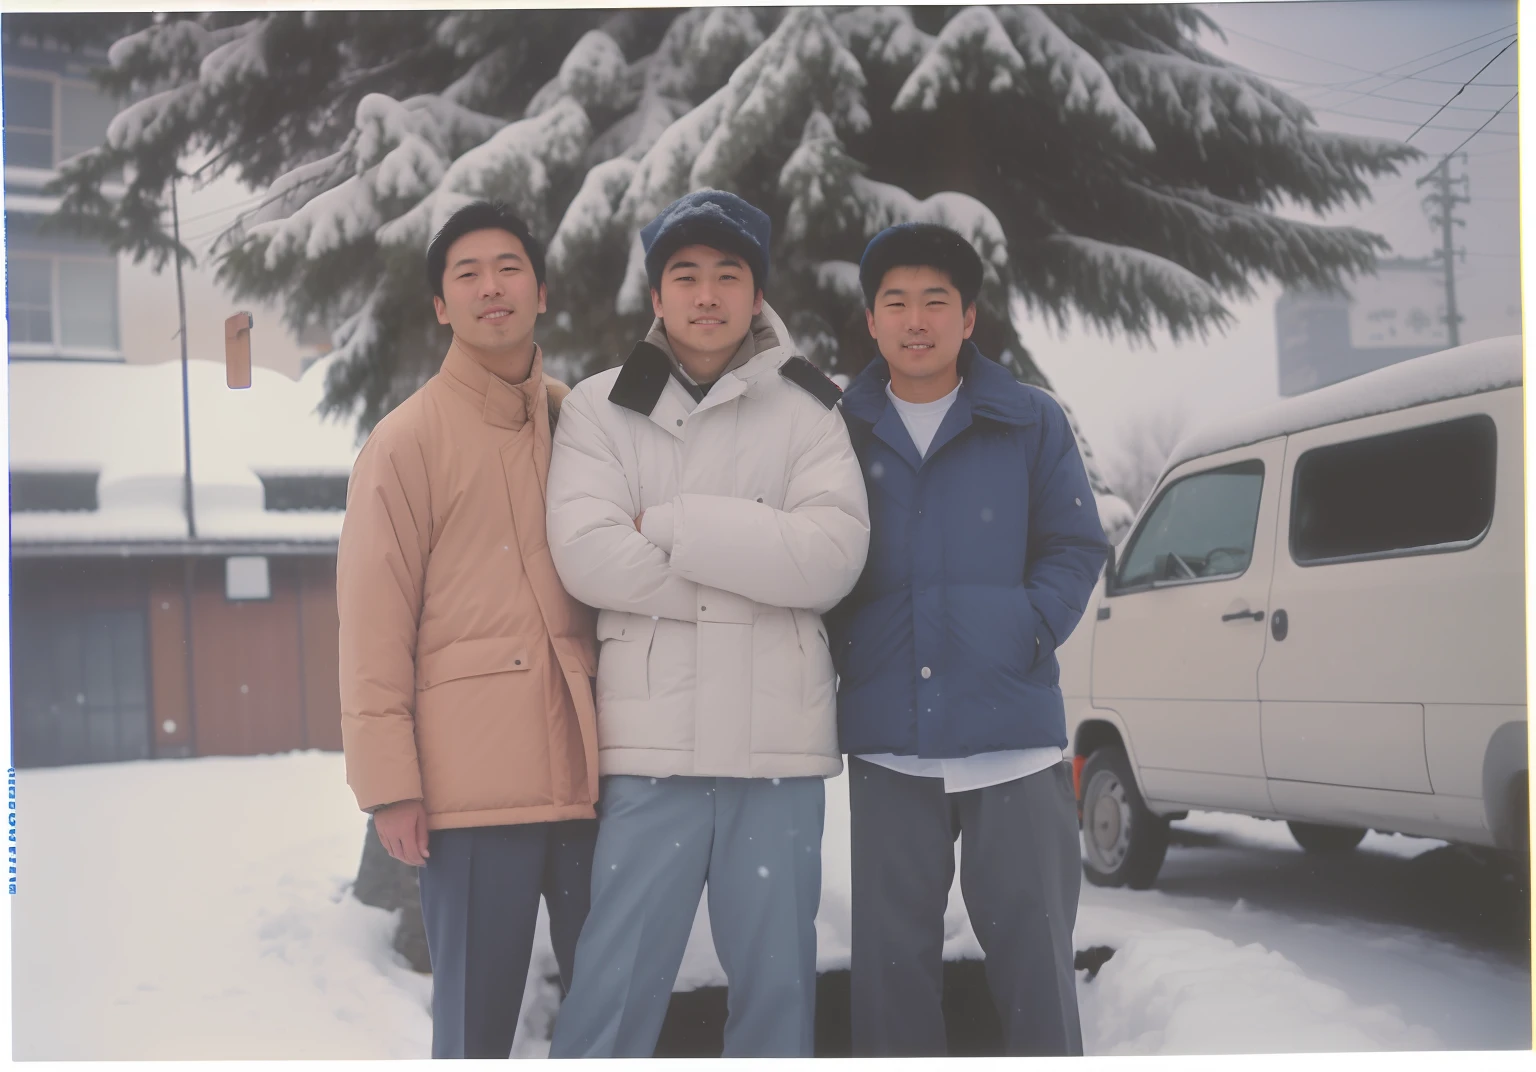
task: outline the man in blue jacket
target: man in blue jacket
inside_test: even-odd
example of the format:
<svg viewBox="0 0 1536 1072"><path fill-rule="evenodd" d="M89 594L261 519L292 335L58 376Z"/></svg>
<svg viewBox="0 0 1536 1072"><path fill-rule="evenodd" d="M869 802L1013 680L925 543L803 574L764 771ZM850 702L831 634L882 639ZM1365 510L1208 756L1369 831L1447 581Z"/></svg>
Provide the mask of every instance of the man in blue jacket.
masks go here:
<svg viewBox="0 0 1536 1072"><path fill-rule="evenodd" d="M979 256L958 233L932 224L906 224L884 230L870 242L859 265L868 325L881 353L849 386L842 404L869 493L871 536L869 559L857 586L830 617L839 677L839 744L850 756L852 887L852 1024L854 1052L866 1055L943 1055L946 1038L941 1006L943 918L955 867L954 842L962 833L961 886L1010 1054L1082 1054L1071 942L1081 881L1078 832L1055 650L1077 625L1108 552L1086 472L1064 411L1047 393L1021 383L970 343L983 271Z"/></svg>

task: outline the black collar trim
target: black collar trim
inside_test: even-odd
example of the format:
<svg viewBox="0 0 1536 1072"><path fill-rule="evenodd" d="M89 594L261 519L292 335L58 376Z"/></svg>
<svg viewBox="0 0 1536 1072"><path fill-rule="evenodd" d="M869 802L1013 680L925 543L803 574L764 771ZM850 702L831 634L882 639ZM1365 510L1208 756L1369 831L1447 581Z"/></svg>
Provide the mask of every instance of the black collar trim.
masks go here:
<svg viewBox="0 0 1536 1072"><path fill-rule="evenodd" d="M824 406L829 409L834 408L844 393L829 377L807 359L800 356L794 356L784 363L779 370L781 376L805 390Z"/></svg>
<svg viewBox="0 0 1536 1072"><path fill-rule="evenodd" d="M670 374L671 362L665 352L650 342L640 341L634 348L624 363L608 397L615 404L646 416L651 414L660 398Z"/></svg>

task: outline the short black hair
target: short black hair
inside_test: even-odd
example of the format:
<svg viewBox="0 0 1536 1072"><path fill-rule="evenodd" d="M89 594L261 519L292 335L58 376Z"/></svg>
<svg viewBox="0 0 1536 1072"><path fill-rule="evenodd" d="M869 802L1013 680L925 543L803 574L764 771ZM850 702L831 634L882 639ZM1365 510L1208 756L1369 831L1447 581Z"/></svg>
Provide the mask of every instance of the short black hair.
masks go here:
<svg viewBox="0 0 1536 1072"><path fill-rule="evenodd" d="M941 225L925 223L910 223L890 227L876 235L868 245L860 262L859 277L867 309L874 310L878 290L886 275L893 268L911 266L931 267L945 273L960 294L964 306L975 304L981 288L983 273L982 262L972 245L960 233Z"/></svg>
<svg viewBox="0 0 1536 1072"><path fill-rule="evenodd" d="M528 225L503 202L480 200L466 205L453 213L434 236L426 253L426 272L430 288L436 297L443 298L443 281L447 265L448 249L460 238L475 231L497 229L505 231L519 239L528 255L538 285L545 284L545 247L532 233Z"/></svg>

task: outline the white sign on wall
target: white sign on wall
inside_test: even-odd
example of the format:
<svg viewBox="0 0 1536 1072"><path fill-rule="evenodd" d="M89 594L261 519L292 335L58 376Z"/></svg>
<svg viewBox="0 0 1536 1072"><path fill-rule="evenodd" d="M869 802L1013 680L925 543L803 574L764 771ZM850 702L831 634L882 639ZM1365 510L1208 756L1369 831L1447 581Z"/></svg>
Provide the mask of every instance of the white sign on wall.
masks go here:
<svg viewBox="0 0 1536 1072"><path fill-rule="evenodd" d="M1445 316L1444 274L1436 267L1383 265L1374 276L1361 276L1350 284L1351 297L1349 319L1351 348L1358 349L1406 348L1435 349L1449 346L1449 339Z"/></svg>
<svg viewBox="0 0 1536 1072"><path fill-rule="evenodd" d="M226 559L226 598L231 601L252 600L265 600L271 598L271 590L268 559L264 556L232 556Z"/></svg>

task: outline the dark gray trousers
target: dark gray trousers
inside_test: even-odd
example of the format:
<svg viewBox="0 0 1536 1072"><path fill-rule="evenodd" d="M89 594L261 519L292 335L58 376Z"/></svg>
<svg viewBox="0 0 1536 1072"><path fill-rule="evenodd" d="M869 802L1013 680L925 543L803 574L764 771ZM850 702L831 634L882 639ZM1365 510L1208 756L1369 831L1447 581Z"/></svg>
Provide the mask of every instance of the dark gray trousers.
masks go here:
<svg viewBox="0 0 1536 1072"><path fill-rule="evenodd" d="M941 779L906 775L850 756L852 947L851 951L852 1045L857 1056L943 1056L947 1050L942 1005L943 918L954 874L954 842L962 834L961 889L972 925L985 955L985 971L1009 1055L1082 1055L1082 1040L1075 986L1073 938L1080 884L1080 847L1070 771L1065 763L1005 784L947 795Z"/></svg>
<svg viewBox="0 0 1536 1072"><path fill-rule="evenodd" d="M423 916L433 972L433 1058L509 1058L521 1007L542 894L548 907L552 942L564 990L569 991L576 940L588 910L596 829L595 819L439 830L429 833L429 860L418 872Z"/></svg>

